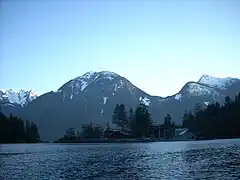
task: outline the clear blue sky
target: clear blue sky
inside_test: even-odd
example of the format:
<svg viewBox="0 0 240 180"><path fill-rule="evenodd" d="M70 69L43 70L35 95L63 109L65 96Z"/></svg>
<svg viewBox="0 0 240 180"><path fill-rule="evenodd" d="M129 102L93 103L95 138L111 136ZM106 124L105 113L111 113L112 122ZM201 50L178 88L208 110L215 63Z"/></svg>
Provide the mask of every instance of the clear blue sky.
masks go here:
<svg viewBox="0 0 240 180"><path fill-rule="evenodd" d="M137 1L117 0L112 1L50 0L46 1L36 0L0 0L0 88L33 89L41 94L52 90L56 90L67 81L81 75L90 70L96 71L107 70L115 72L129 79L132 83L150 94L164 96L171 95L179 91L184 84L190 80L197 81L203 73L220 77L240 77L240 1L222 0L218 1L210 0L182 1L156 0L152 1L144 0Z"/></svg>

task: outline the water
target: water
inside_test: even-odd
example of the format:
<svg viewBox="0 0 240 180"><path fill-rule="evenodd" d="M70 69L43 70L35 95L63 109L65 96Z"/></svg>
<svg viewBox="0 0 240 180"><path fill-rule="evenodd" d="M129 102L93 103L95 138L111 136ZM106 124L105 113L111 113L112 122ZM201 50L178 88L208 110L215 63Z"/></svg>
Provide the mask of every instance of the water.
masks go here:
<svg viewBox="0 0 240 180"><path fill-rule="evenodd" d="M16 179L27 180L32 179L36 180L41 179L49 179L53 180L58 179L121 179L177 179L217 179L229 180L240 179L240 139L234 140L220 140L206 141L184 142L137 143L127 144L22 144L0 145L0 179L7 180Z"/></svg>

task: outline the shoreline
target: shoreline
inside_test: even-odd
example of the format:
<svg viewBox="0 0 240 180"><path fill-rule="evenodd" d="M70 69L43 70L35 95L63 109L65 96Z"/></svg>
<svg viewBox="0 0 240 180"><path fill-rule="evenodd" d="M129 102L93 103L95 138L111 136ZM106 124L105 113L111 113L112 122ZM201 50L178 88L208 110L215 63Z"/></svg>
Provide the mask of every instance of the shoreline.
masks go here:
<svg viewBox="0 0 240 180"><path fill-rule="evenodd" d="M64 143L62 144L73 143L71 144L77 143L81 144L82 143L139 143L162 142L173 142L196 141L204 141L219 140L236 139L240 139L240 137L234 137L236 138L230 137L232 138L228 138L204 139L188 139L184 140L176 139L168 139L170 140L164 139L91 139L73 140L59 140L51 142L54 143L60 143L58 144Z"/></svg>
<svg viewBox="0 0 240 180"><path fill-rule="evenodd" d="M197 141L195 142L201 141L205 141L220 140L239 139L240 139L240 137L233 138L232 137L230 138L209 139L192 139L180 140L172 139L174 140L158 139L91 139L73 140L65 140L49 141L31 142L28 143L24 142L7 143L5 142L0 144L43 144L41 143L46 144L44 143L51 144L81 144L90 143L88 144L95 143L133 143L142 143L161 142L179 142L192 141L190 142Z"/></svg>
<svg viewBox="0 0 240 180"><path fill-rule="evenodd" d="M52 142L54 143L131 143L148 142L161 142L164 140L156 139L83 139L81 140L60 140Z"/></svg>

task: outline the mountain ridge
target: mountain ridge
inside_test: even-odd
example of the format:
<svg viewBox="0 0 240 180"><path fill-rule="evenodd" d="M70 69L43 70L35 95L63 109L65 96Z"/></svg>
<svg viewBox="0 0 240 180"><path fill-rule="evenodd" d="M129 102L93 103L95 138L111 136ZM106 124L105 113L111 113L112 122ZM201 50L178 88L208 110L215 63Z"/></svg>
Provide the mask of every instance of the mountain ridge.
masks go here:
<svg viewBox="0 0 240 180"><path fill-rule="evenodd" d="M154 123L162 123L166 114L171 114L173 119L177 124L181 123L183 114L186 109L194 108L196 103L201 103L203 107L213 102L218 101L223 104L225 96L229 95L233 98L240 89L240 80L228 81L229 83L224 83L227 88L221 88L199 82L195 82L191 81L185 84L178 93L165 98L150 95L131 83L128 79L115 73L106 71L94 72L91 71L70 80L64 84L55 92L52 91L44 94L29 102L26 105L18 107L16 114L25 119L30 119L38 125L41 136L47 140L53 140L61 137L67 128L74 127L80 128L82 124L92 122L95 124L101 124L103 125L111 122L112 114L114 107L118 104L123 104L128 108L135 108L138 104L143 103L148 107L153 119ZM6 112L14 112L17 107L8 106L4 106L3 110ZM55 128L56 124L58 128Z"/></svg>
<svg viewBox="0 0 240 180"><path fill-rule="evenodd" d="M114 79L114 77L119 76L125 79L129 82L131 83L131 82L122 76L114 72L108 71L88 71L82 75L72 79L62 85L56 92L61 92L63 87L70 83L76 84L74 88L73 86L72 89L76 88L77 90L76 94L77 93L79 93L79 86L82 92L85 88L96 80L101 75L105 75L105 78L109 78L110 81ZM144 92L150 96L155 97L157 97L163 99L171 97L177 95L186 85L190 83L194 83L200 85L206 86L210 88L214 88L225 89L225 85L226 86L236 81L240 80L239 78L229 77L223 77L223 78L212 76L207 74L203 74L198 81L188 81L180 90L180 91L172 95L166 96L166 97L155 95L148 94L147 92L143 91ZM29 101L27 102L29 102L35 99L41 95L39 95L33 90L29 90L17 89L8 88L10 89L0 89L0 93L3 93L6 95L3 96L7 96L4 92L11 91L12 93L19 94L20 92L27 93L32 93L32 95ZM24 102L20 102L16 100L11 100L13 101L9 103L16 104L18 104L22 106L26 103ZM5 99L1 98L1 94L0 95L0 100ZM90 82L85 79L91 80ZM94 77L94 79L90 78ZM42 95L46 93L41 94ZM78 84L80 83L81 85ZM19 95L14 95L17 96Z"/></svg>
<svg viewBox="0 0 240 180"><path fill-rule="evenodd" d="M38 94L33 90L24 90L22 89L14 90L10 88L11 89L0 89L0 101L5 101L7 103L11 104L13 106L17 104L18 105L22 106L22 107L26 105L30 102L34 100L38 97Z"/></svg>

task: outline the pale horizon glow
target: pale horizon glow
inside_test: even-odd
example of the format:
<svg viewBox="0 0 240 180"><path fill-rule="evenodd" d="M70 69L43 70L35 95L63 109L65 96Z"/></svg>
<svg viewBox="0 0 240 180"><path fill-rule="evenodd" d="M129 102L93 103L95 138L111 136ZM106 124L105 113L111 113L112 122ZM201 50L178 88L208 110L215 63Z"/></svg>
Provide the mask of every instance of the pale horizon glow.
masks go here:
<svg viewBox="0 0 240 180"><path fill-rule="evenodd" d="M112 71L126 78L139 88L151 95L166 97L176 93L189 81L198 81L203 74L219 77L231 77L240 78L240 20L240 1L231 0L211 1L127 1L57 1L23 0L19 1L9 0L1 0L0 6L0 89L16 89L33 90L40 94L51 91L55 91L68 81L90 71Z"/></svg>

